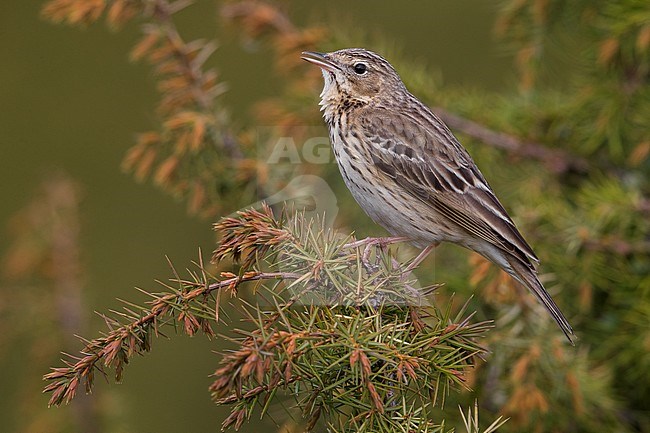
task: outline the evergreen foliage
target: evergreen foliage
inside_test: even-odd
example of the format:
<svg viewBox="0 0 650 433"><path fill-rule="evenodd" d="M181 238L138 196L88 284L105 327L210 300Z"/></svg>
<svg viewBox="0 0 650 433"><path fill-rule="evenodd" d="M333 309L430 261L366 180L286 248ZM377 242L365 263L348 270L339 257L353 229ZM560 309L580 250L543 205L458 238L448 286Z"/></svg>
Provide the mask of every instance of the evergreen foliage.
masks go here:
<svg viewBox="0 0 650 433"><path fill-rule="evenodd" d="M113 28L138 20L144 33L131 58L148 60L155 71L161 96L159 129L142 134L125 158L124 167L140 180L149 179L187 204L190 212L219 221L215 227L221 236L214 253L214 266L204 264L202 256L187 278L175 275L147 306L131 305L107 320L108 331L45 376L53 405L71 401L81 386L91 389L95 373L113 367L118 381L131 356L148 352L164 325L175 325L186 334L215 336L232 311L240 311L246 319L236 338L225 337L235 349L223 355L210 390L216 403L232 407L222 427L243 428L256 409L264 416L275 401L291 400L302 415L302 428L339 432L448 431L451 424L478 433L478 409L457 413L449 407L481 407L482 419L498 419L483 431L518 432L650 432L650 158L650 3L645 0L511 0L501 2L496 29L504 45L514 53L519 85L499 95L442 86L437 78L409 60L407 52L384 51L411 90L440 114L466 145L499 196L503 196L523 233L541 257L543 280L576 329L580 342L571 348L535 302L509 278L478 256L452 255L440 272L448 286L419 289L394 247L364 244L289 209L276 216L267 206L218 220L218 216L285 186L296 173L277 174L260 153L279 136L301 136L304 126L320 122L314 101L322 83L319 74L300 64L298 53L306 49L328 50L348 46L381 45L335 27L299 26L276 7L263 1L230 1L221 8L224 21L237 24L242 34L273 49L276 69L287 79L278 98L257 103L258 124L277 125L259 138L253 124L236 130L220 97L224 87L206 63L215 46L205 41L184 42L174 23L174 14L191 2L159 0L48 0L42 14L54 21L88 25L104 17ZM299 174L317 174L325 179L337 179L334 167L304 167ZM416 269L420 281L435 281L431 269ZM357 214L349 212L342 221L352 227Z"/></svg>

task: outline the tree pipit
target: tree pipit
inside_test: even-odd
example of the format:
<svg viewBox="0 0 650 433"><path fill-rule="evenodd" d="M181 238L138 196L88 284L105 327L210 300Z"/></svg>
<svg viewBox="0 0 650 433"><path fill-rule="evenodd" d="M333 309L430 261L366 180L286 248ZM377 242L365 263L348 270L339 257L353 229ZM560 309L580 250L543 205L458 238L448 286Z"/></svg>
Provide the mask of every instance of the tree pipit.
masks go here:
<svg viewBox="0 0 650 433"><path fill-rule="evenodd" d="M477 252L496 264L529 289L546 308L572 343L573 332L571 326L537 277L536 265L539 261L532 249L524 239L472 159L449 129L432 111L409 92L392 66L383 57L364 49L344 49L330 53L303 52L302 58L320 67L325 81L320 103L329 130L333 151L345 183L358 203L370 217L396 237L408 238L411 243L424 250L413 263L418 264L434 246L441 242L451 242Z"/></svg>

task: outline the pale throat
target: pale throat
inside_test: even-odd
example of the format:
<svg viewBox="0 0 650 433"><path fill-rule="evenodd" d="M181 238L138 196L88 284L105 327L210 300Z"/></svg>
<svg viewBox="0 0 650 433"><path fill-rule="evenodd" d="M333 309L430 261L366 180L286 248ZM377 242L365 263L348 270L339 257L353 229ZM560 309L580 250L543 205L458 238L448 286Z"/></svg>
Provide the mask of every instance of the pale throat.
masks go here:
<svg viewBox="0 0 650 433"><path fill-rule="evenodd" d="M368 98L352 96L352 92L349 91L348 87L344 81L341 82L336 79L333 74L327 71L323 70L324 85L320 94L321 100L319 103L324 119L330 124L334 117L340 115L340 105L345 101L353 100L358 100L364 103L370 102Z"/></svg>

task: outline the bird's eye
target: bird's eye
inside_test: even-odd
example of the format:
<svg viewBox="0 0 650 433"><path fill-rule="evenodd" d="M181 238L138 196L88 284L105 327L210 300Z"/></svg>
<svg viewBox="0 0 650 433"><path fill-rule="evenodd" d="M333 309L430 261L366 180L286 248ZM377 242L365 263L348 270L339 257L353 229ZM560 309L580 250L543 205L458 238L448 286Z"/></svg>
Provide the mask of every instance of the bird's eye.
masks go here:
<svg viewBox="0 0 650 433"><path fill-rule="evenodd" d="M366 64L362 63L356 63L353 67L355 73L359 75L362 75L366 73L367 72L367 68Z"/></svg>

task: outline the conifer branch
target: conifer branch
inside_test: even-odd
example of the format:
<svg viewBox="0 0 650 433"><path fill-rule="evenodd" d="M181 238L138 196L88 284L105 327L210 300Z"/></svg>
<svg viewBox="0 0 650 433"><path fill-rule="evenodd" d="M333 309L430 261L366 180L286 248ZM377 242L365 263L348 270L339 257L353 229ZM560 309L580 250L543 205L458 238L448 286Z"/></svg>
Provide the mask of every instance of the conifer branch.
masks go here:
<svg viewBox="0 0 650 433"><path fill-rule="evenodd" d="M88 341L78 356L67 355L64 367L55 368L43 378L51 382L44 390L52 393L50 405L71 402L81 385L90 393L95 373L114 368L116 382L121 380L125 366L134 355L142 355L151 350L152 336L164 335L161 326L175 324L188 336L201 332L210 338L216 336L212 326L224 321L217 313L222 308L218 297L210 294L226 290L231 294L246 318L247 327L234 331L242 337L228 339L239 348L223 357L210 390L216 403L233 406L231 414L224 422L223 427L240 426L259 405L263 412L280 394L294 399L312 426L321 417L339 426L340 431L391 431L403 421L420 430L434 427L433 409L443 403L450 389L465 386L465 376L484 349L475 342L491 327L488 323L471 323L469 315L462 311L452 317L450 308L442 310L413 298L412 281L406 281L401 267L396 267L391 251L378 247L371 256L374 266L370 269L362 263L365 252L355 241L327 230L317 221L308 221L299 213L284 212L278 220L268 206L259 210L242 211L235 217L224 218L214 226L222 236L214 255L216 261L235 260L242 264L238 274L222 272L220 278L211 277L201 259L197 262L198 272L190 272L191 278L183 279L177 273L162 293L143 292L152 298L147 307L128 302L123 310L104 317L109 330L104 336ZM254 298L248 302L236 294L248 283L255 283ZM270 265L278 270L263 270ZM417 408L417 415L409 408Z"/></svg>
<svg viewBox="0 0 650 433"><path fill-rule="evenodd" d="M491 146L504 150L509 153L520 157L531 158L541 161L552 173L563 174L569 172L585 173L589 167L588 161L583 158L572 155L561 149L550 148L540 143L522 139L513 135L491 129L486 126L453 113L441 107L434 107L433 111L451 128Z"/></svg>
<svg viewBox="0 0 650 433"><path fill-rule="evenodd" d="M31 356L22 366L20 374L35 375L42 367L42 362L56 353L56 349L51 345L51 341L61 341L64 350L72 350L77 343L74 333L87 327L87 313L84 308L84 270L82 264L79 241L80 230L79 209L83 194L80 185L65 173L57 171L46 176L30 201L11 220L10 246L0 259L0 333L2 337L1 345L5 348L8 341L15 339ZM60 419L34 407L33 398L39 387L34 388L29 380L24 380L17 398L17 419L21 420L16 429L39 430L37 426L48 425L55 430L64 428ZM96 401L86 396L73 401L71 425L79 431L94 433L101 431L99 419L107 414Z"/></svg>
<svg viewBox="0 0 650 433"><path fill-rule="evenodd" d="M220 82L218 73L206 64L216 49L215 41L196 40L185 42L174 21L174 15L194 2L190 0L50 0L42 7L43 16L56 22L65 22L72 25L90 25L104 16L110 27L119 28L139 17L143 36L135 45L130 56L132 61L146 60L152 67L158 81L157 88L161 96L158 106L160 121L157 129L139 134L135 145L128 150L122 165L124 170L133 173L136 179L141 181L151 177L155 184L175 196L186 199L189 213L213 217L222 205L217 191L232 189L238 162L246 156L230 125L228 111L216 101L225 90L225 84ZM211 168L217 165L228 168L217 172ZM214 188L215 184L223 187Z"/></svg>
<svg viewBox="0 0 650 433"><path fill-rule="evenodd" d="M175 276L147 307L129 303L125 310L105 318L110 331L101 338L86 342L84 352L50 375L53 405L69 400L80 385L92 386L92 375L114 366L118 379L129 357L149 350L151 337L162 334L162 325L174 324L185 333L214 335L212 326L225 321L220 314L222 293L232 292L232 301L248 318L231 342L236 350L222 357L211 391L217 403L230 405L231 413L223 425L238 428L258 410L264 415L280 394L297 400L308 430L323 419L330 431L445 431L430 414L433 404L427 386L436 384L434 395L442 398L450 387L479 383L484 405L505 411L514 431L583 429L589 431L643 429L648 425L644 410L648 397L643 374L650 358L646 354L648 308L644 296L648 265L647 171L650 148L646 132L650 34L647 2L614 2L595 9L587 2L509 1L503 5L499 26L515 46L522 88L539 99L531 116L511 116L518 100L505 100L481 125L469 119L484 118L484 97L460 95L464 118L442 110L441 114L453 128L512 154L542 161L552 173L580 172L577 185L543 171L528 173L517 183L535 205L527 217L547 271L554 271L557 295L584 315L574 317L586 341L579 353L567 352L517 292L517 286L480 263L473 277L500 324L487 341L495 355L475 379L466 374L481 351L476 342L486 334L487 326L449 315L450 308L414 304L413 281L390 250L356 248L356 239L332 236L299 218L246 213L217 226L223 237L213 256L218 260L236 262L242 267L214 278L201 260L188 279ZM263 180L267 165L249 154L251 130L233 137L227 112L217 99L225 87L205 65L215 45L203 41L183 42L172 17L186 2L131 0L49 0L43 13L54 20L85 25L104 17L113 28L137 18L144 21L144 36L133 52L133 57L150 61L159 78L161 123L155 130L141 135L123 163L138 179L149 178L173 195L187 198L189 211L215 216L224 199L239 200L240 186ZM297 55L301 50L344 46L349 40L320 28L295 25L278 7L261 1L243 1L226 4L222 15L257 40L267 36L276 53L276 68L290 78L282 97L258 104L259 124L278 125L271 134L298 136L296 126L316 124L318 114L306 101L321 84L320 75L302 72ZM567 80L556 88L539 85L547 54L558 49L546 43L559 36L558 28L588 45L567 62ZM529 136L559 143L558 148L505 133L486 127L498 123L503 115L517 131L537 130ZM89 369L73 370L84 358L102 352ZM466 429L477 430L477 423L468 412ZM235 296L248 286L255 291L251 297ZM598 178L603 173L614 173L610 183ZM557 26L564 19L581 26Z"/></svg>
<svg viewBox="0 0 650 433"><path fill-rule="evenodd" d="M226 289L233 292L243 283L252 281L280 279L287 280L298 278L296 274L277 272L273 273L249 272L241 276L225 273L226 279L206 285L205 282L177 280L172 282L181 284L181 289L176 290L169 286L170 293L160 295L144 292L154 298L149 309L126 303L146 314L139 315L126 307L124 312L115 312L115 314L130 321L123 323L106 315L102 315L109 329L105 337L101 337L87 342L79 357L68 355L69 360L63 360L67 367L53 368L53 372L45 375L44 380L57 381L45 387L44 392L53 392L49 404L54 405L70 402L75 396L79 385L85 383L86 392L90 392L93 386L94 374L95 370L104 373L104 367L112 367L116 370L115 381L121 381L124 367L135 354L141 355L151 350L151 335L163 335L159 330L160 321L166 316L182 325L184 332L191 336L200 330L209 337L215 336L210 321L217 316L213 309L202 303L209 294L216 290Z"/></svg>

